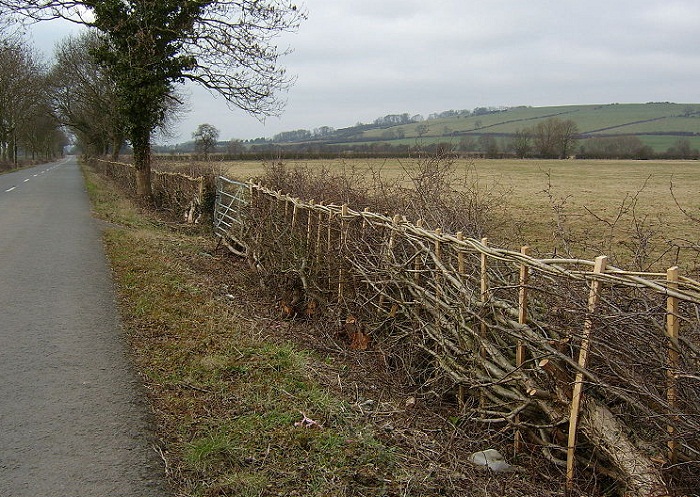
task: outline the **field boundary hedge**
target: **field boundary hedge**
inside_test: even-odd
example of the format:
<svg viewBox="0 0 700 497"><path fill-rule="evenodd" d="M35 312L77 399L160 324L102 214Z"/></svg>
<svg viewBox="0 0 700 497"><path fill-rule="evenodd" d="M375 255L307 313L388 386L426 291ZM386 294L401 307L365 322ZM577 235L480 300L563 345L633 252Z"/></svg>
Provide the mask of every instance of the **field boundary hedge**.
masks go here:
<svg viewBox="0 0 700 497"><path fill-rule="evenodd" d="M202 175L195 177L181 173L165 172L151 169L151 183L153 194L153 201L156 208L167 212L175 218L190 224L200 223L203 215L211 212L215 188L213 175ZM97 172L110 178L131 195L136 195L136 168L131 164L100 159L92 159L91 164Z"/></svg>
<svg viewBox="0 0 700 497"><path fill-rule="evenodd" d="M354 210L346 205L325 205L299 199L255 185L220 180L215 221L219 236L248 257L267 283L281 289L281 308L286 315L312 319L332 315L351 349L381 348L395 374L402 374L426 392L455 394L458 412L478 416L484 423L509 425L517 451L536 446L550 460L565 467L567 484L572 487L576 468L606 468L633 495L670 495L670 482L687 481L690 489L696 484L700 454L700 282L679 275L675 266L664 273L631 272L608 265L604 255L594 261L577 259L539 259L529 256L527 246L519 252L490 246L487 239L479 240L426 228L421 221L411 223L404 217ZM237 219L223 227L221 214ZM685 470L695 477L677 476Z"/></svg>

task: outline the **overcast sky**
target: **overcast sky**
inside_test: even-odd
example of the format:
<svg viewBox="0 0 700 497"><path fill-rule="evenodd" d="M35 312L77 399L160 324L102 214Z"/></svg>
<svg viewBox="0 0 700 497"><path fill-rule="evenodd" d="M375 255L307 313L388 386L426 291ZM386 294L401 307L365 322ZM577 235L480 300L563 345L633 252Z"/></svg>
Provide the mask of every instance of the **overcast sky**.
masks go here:
<svg viewBox="0 0 700 497"><path fill-rule="evenodd" d="M343 127L393 113L428 114L450 109L468 109L484 106L548 105L661 101L700 104L700 0L478 0L302 0L309 17L296 34L286 34L278 40L281 47L295 50L280 62L297 78L295 85L280 97L288 102L281 118L268 118L264 124L242 112L228 109L223 101L198 88L188 88L190 111L183 119L170 142L187 141L198 124L211 123L221 130L221 139L270 137L281 131L324 126ZM56 38L64 35L67 29L52 23L35 27L35 42L40 50L49 55Z"/></svg>

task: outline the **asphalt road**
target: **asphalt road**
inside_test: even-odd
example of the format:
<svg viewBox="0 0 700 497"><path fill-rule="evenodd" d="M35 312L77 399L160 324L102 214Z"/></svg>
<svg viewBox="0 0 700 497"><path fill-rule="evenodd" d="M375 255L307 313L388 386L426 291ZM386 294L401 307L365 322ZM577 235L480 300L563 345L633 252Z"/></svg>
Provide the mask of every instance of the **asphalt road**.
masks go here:
<svg viewBox="0 0 700 497"><path fill-rule="evenodd" d="M152 446L148 410L140 384L132 371L121 332L110 275L100 238L99 225L92 219L83 180L75 159L69 159L0 176L0 497L167 496L160 459Z"/></svg>

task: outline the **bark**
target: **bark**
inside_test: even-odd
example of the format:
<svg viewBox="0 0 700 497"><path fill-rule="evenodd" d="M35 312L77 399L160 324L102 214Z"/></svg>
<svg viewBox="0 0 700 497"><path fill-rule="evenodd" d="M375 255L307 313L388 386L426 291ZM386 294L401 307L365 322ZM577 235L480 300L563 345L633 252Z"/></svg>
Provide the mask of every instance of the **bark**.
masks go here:
<svg viewBox="0 0 700 497"><path fill-rule="evenodd" d="M590 442L607 455L619 471L623 473L626 479L627 490L626 495L637 497L664 497L670 495L665 485L658 467L651 462L648 457L642 454L631 441L625 428L609 409L598 402L590 400L584 402L580 427Z"/></svg>
<svg viewBox="0 0 700 497"><path fill-rule="evenodd" d="M132 144L134 151L134 164L136 171L136 195L140 203L144 205L148 205L152 203L151 170L151 158L150 131L135 130L132 134Z"/></svg>
<svg viewBox="0 0 700 497"><path fill-rule="evenodd" d="M120 151L124 141L122 136L118 135L113 135L111 141L112 142L111 147L111 160L115 162L119 160Z"/></svg>

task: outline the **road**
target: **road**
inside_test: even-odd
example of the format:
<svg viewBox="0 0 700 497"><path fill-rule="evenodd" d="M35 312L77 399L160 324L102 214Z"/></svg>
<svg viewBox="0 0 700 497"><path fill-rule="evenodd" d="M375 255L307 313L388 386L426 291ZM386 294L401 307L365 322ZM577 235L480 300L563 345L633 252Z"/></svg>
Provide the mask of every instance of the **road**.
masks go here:
<svg viewBox="0 0 700 497"><path fill-rule="evenodd" d="M0 176L0 497L163 496L167 494L159 457L153 448L148 410L142 388L131 366L121 331L109 269L105 257L97 222L91 218L89 203L80 171L74 157L62 161Z"/></svg>

